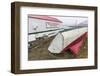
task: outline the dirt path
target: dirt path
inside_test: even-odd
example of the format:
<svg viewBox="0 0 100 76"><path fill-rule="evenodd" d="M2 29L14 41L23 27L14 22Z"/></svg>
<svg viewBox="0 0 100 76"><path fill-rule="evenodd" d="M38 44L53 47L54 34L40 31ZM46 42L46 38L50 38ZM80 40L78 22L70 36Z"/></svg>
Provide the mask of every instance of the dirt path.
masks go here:
<svg viewBox="0 0 100 76"><path fill-rule="evenodd" d="M82 47L81 48L79 53L76 57L72 55L73 54L68 51L65 52L60 54L53 54L48 51L48 46L49 46L51 41L52 41L54 37L49 37L51 38L48 38L37 40L33 42L33 46L29 49L27 50L29 51L28 54L28 60L44 60L57 59L67 59L80 58L86 58L88 54L87 49L87 38L85 41Z"/></svg>

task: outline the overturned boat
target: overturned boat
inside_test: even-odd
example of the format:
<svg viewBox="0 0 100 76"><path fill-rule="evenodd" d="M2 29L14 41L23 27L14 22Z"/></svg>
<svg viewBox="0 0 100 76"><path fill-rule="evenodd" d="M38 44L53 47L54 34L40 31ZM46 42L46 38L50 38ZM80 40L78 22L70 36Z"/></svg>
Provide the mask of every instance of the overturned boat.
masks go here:
<svg viewBox="0 0 100 76"><path fill-rule="evenodd" d="M79 51L79 50L87 36L88 27L80 27L82 28L77 28L66 31L62 31L57 34L53 40L48 48L48 50L52 53L57 53L58 54L64 52L62 51L67 51L69 49L73 54L77 55Z"/></svg>

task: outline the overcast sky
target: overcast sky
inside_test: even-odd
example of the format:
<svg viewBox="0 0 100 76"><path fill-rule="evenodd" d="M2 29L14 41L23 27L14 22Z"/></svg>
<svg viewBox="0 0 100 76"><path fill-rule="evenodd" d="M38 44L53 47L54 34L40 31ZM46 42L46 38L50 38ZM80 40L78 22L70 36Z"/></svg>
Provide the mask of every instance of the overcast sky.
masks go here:
<svg viewBox="0 0 100 76"><path fill-rule="evenodd" d="M51 16L58 19L63 22L63 25L69 26L73 26L77 25L81 23L88 24L88 17L79 17L67 16L69 17L65 16L63 17L61 16ZM80 24L80 26L81 26L81 25Z"/></svg>

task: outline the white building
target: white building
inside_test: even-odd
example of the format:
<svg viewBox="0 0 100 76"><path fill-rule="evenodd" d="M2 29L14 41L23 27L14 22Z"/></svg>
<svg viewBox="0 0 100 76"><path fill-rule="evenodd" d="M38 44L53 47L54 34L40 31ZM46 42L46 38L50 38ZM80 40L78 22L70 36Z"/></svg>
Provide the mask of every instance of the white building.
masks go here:
<svg viewBox="0 0 100 76"><path fill-rule="evenodd" d="M47 35L51 33L53 34L57 34L56 33L55 31L59 30L59 26L61 26L62 21L61 21L56 18L44 15L30 15L32 14L28 15L28 31L29 39L28 37L29 41L29 42L34 40L39 37L42 37L43 35ZM60 30L61 30L61 29L60 28Z"/></svg>

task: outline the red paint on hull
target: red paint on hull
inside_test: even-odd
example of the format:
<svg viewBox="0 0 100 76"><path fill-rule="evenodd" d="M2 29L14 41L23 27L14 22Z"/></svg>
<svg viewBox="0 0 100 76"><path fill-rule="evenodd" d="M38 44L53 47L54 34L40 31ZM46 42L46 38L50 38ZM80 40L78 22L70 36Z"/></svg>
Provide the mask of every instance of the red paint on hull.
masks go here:
<svg viewBox="0 0 100 76"><path fill-rule="evenodd" d="M87 36L87 32L86 32L78 38L66 47L62 50L65 51L67 51L69 48L71 52L75 55L77 55L80 49L80 48L82 45Z"/></svg>

